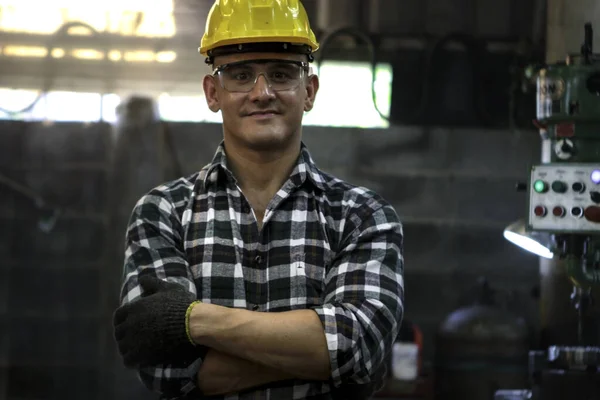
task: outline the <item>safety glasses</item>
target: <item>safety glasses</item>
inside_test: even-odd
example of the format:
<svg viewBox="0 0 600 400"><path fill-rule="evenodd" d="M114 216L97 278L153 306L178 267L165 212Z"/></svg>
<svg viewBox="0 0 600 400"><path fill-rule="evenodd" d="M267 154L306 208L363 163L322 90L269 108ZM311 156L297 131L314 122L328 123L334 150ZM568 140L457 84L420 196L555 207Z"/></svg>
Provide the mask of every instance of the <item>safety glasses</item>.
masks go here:
<svg viewBox="0 0 600 400"><path fill-rule="evenodd" d="M246 93L252 91L260 75L262 75L271 89L275 91L281 91L292 90L298 87L304 79L309 70L309 66L307 62L291 60L265 59L258 60L247 60L225 64L221 65L214 70L213 75L217 77L222 87L226 90L230 92Z"/></svg>

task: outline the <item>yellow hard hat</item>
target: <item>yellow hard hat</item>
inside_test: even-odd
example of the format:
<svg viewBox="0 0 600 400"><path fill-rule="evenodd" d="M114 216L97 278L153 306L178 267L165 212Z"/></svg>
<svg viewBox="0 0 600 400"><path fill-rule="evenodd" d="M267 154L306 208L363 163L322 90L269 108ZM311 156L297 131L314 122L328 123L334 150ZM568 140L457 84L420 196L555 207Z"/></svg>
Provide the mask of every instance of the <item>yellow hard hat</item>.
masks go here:
<svg viewBox="0 0 600 400"><path fill-rule="evenodd" d="M319 48L315 35L311 29L306 11L300 0L215 0L207 18L206 27L199 50L201 54L208 57L207 62L211 63L211 58L217 54L214 49L228 48L240 51L251 51L252 45L263 44L260 48L263 52L267 48L273 51L287 51L302 52L309 55Z"/></svg>

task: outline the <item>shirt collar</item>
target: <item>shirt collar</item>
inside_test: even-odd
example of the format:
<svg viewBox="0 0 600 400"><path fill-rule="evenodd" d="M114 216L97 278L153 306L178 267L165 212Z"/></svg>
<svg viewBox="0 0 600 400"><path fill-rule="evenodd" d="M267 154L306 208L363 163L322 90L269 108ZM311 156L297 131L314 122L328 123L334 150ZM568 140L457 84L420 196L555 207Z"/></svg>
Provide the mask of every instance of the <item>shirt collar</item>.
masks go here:
<svg viewBox="0 0 600 400"><path fill-rule="evenodd" d="M321 190L325 190L325 179L317 167L307 147L304 143L301 143L301 149L298 161L291 175L292 182L294 181L294 177L297 173L300 177L300 181L296 183L298 187L308 178L313 184L313 185Z"/></svg>
<svg viewBox="0 0 600 400"><path fill-rule="evenodd" d="M326 190L324 185L325 179L317 167L306 145L302 142L299 156L295 166L289 178L296 187L300 187L305 182L307 178L311 181L314 186L322 190ZM203 178L204 187L209 187L212 183L216 183L219 177L219 173L226 173L231 179L236 180L227 166L227 159L224 144L222 140L216 151L210 164L205 167L206 174Z"/></svg>

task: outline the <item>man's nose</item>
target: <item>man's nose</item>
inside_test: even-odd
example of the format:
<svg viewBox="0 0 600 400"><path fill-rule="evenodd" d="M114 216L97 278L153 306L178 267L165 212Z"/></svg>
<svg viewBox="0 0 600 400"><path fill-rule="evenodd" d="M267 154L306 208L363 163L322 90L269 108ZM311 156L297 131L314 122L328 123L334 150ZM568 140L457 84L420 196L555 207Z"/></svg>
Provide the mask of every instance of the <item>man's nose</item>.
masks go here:
<svg viewBox="0 0 600 400"><path fill-rule="evenodd" d="M267 98L274 97L274 92L269 83L265 75L262 73L257 76L255 83L251 92L251 96L254 98Z"/></svg>

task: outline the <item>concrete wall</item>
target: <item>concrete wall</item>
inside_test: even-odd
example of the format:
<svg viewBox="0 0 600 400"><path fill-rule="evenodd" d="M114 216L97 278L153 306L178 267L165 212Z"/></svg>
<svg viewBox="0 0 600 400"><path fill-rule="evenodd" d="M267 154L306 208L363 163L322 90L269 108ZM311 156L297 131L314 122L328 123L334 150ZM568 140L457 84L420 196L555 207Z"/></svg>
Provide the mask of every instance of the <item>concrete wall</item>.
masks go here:
<svg viewBox="0 0 600 400"><path fill-rule="evenodd" d="M107 154L108 125L52 124L0 123L0 174L40 194L48 204L64 211L51 231L45 233L39 226L39 222L47 222L51 209L38 210L26 193L19 193L0 183L0 399L95 398L107 395L101 372L106 369L107 342L103 334L106 330L106 291L103 256L106 238L106 189L105 158Z"/></svg>
<svg viewBox="0 0 600 400"><path fill-rule="evenodd" d="M26 197L0 183L0 399L46 399L49 392L60 398L148 398L132 374L124 372L116 358L111 336L110 315L115 304L120 267L111 253L124 233L109 221L117 206L109 204L108 163L115 151L110 144L111 126L103 125L0 122L0 177L9 177L36 192L65 212L50 232L42 232L38 223L47 213L36 209ZM339 129L307 127L304 139L321 168L353 183L370 186L394 204L405 225L406 278L406 318L420 324L426 335L426 357L432 357L434 330L445 315L472 299L477 276L486 275L510 308L536 322L537 307L529 292L537 284L538 268L537 259L518 250L502 238L503 227L524 214L526 194L514 192L514 183L527 177L528 165L540 158L537 132L522 132L433 129L399 127L386 130ZM187 175L210 161L221 136L220 125L170 124L179 164ZM132 166L121 166L120 175L150 174L157 171L131 171ZM120 207L129 210L131 199L123 199ZM145 192L130 180L131 192ZM156 145L152 133L143 139Z"/></svg>

